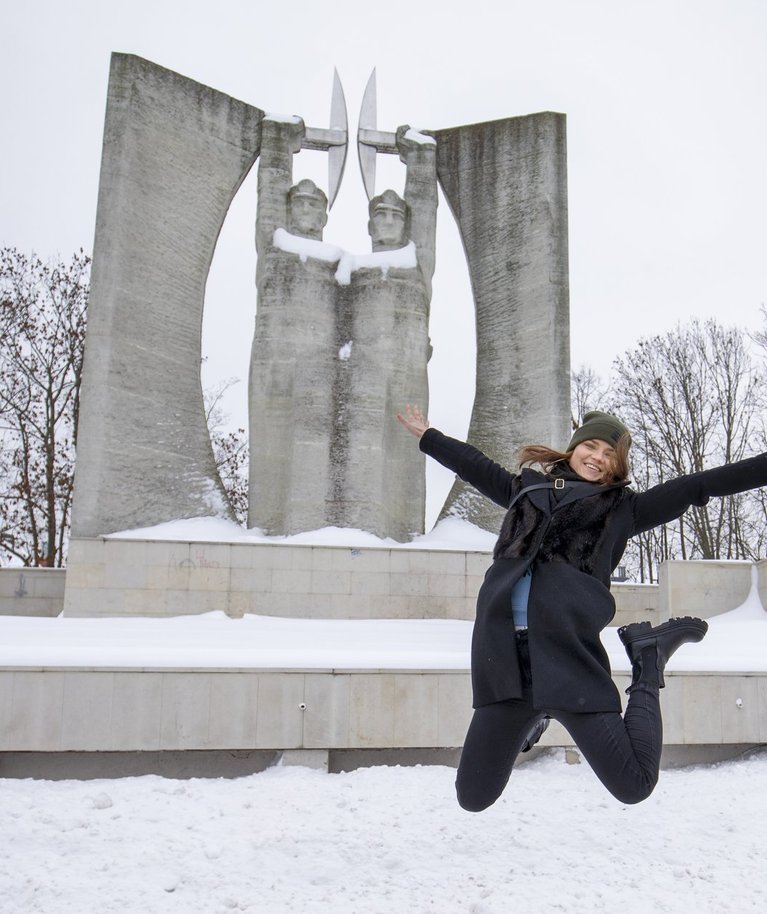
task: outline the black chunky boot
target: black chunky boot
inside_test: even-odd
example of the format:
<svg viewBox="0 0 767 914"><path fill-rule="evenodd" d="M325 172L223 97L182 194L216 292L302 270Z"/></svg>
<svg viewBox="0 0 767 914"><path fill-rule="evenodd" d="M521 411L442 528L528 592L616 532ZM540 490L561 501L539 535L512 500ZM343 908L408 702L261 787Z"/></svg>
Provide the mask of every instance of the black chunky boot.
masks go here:
<svg viewBox="0 0 767 914"><path fill-rule="evenodd" d="M682 644L702 641L708 629L708 625L704 620L688 616L673 619L654 627L648 622L631 623L618 629L618 634L632 663L633 677L632 684L627 691L631 691L638 683L642 682L652 687L663 688L665 684L663 673L668 660Z"/></svg>

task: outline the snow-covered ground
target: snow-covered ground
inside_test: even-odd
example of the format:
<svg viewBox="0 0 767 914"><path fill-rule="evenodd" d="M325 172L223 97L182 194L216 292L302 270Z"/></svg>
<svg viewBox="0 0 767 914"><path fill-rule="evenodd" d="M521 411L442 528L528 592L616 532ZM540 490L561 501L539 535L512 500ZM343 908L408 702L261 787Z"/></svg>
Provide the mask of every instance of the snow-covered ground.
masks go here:
<svg viewBox="0 0 767 914"><path fill-rule="evenodd" d="M453 796L454 771L446 767L375 767L337 775L283 766L237 780L168 780L154 776L108 781L0 780L0 906L4 914L222 914L229 911L271 914L533 914L608 912L612 914L762 914L767 908L767 753L713 766L661 772L659 787L645 803L628 808L608 795L586 765L566 765L559 750L516 769L506 793L492 809L474 816L459 809Z"/></svg>
<svg viewBox="0 0 767 914"><path fill-rule="evenodd" d="M713 766L665 771L653 796L633 808L613 800L586 765L566 765L559 749L515 770L508 790L495 806L480 815L465 813L454 802L454 770L444 767L376 767L339 774L282 766L245 778L173 780L153 776L99 781L0 780L0 914L222 914L239 911L262 914L542 914L604 911L613 914L722 914L767 911L767 751ZM241 620L211 613L166 619L65 619L0 617L0 666L407 668L467 669L471 623L451 620L310 620L247 616ZM767 617L754 586L744 606L710 620L710 632L702 644L685 646L673 657L669 670L767 671ZM230 526L207 526L205 538L195 522L138 532L143 537L237 541ZM615 670L629 668L613 629L602 636ZM454 531L443 529L426 548L459 548ZM359 541L339 543L340 532L325 532L325 543L365 546ZM249 530L238 539L259 537Z"/></svg>

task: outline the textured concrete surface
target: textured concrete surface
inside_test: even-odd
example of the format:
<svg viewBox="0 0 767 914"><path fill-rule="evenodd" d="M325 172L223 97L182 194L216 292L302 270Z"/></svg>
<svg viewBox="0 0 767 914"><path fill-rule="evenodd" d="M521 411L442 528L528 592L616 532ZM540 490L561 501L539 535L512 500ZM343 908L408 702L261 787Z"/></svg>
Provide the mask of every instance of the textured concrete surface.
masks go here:
<svg viewBox="0 0 767 914"><path fill-rule="evenodd" d="M185 752L211 751L302 750L306 751L453 748L461 746L472 712L468 672L418 671L338 672L262 671L55 669L4 669L0 673L0 753ZM767 678L764 674L694 673L666 673L667 686L661 694L664 717L664 744L671 746L747 746L767 743ZM540 742L541 747L573 745L570 736L554 721ZM629 681L628 673L614 676L621 695Z"/></svg>
<svg viewBox="0 0 767 914"><path fill-rule="evenodd" d="M568 245L565 116L549 112L438 131L438 178L460 229L468 261L475 301L477 336L477 367L475 400L467 439L501 464L508 465L518 447L531 442L563 447L569 439L570 387ZM503 512L460 481L455 481L442 514L457 514L489 530L499 530Z"/></svg>
<svg viewBox="0 0 767 914"><path fill-rule="evenodd" d="M38 752L22 751L0 752L0 778L29 778L50 780L73 779L83 780L158 775L162 777L183 779L194 778L241 777L260 772L280 762L281 752L273 750L203 750L161 751L94 751Z"/></svg>
<svg viewBox="0 0 767 914"><path fill-rule="evenodd" d="M98 204L82 391L72 528L74 536L95 535L187 517L231 514L216 470L205 417L200 377L201 322L205 285L218 234L231 201L259 151L261 111L133 55L114 54L110 73Z"/></svg>
<svg viewBox="0 0 767 914"><path fill-rule="evenodd" d="M110 76L99 195L73 515L74 536L91 536L178 518L231 514L213 459L199 378L201 318L206 278L218 234L232 197L261 149L257 227L259 302L251 377L251 428L250 523L272 533L291 533L331 524L362 528L403 541L424 528L424 459L398 431L393 415L407 400L427 407L428 316L435 257L436 171L456 216L468 255L477 308L477 396L468 438L495 457L503 457L526 440L557 441L566 437L568 389L567 236L564 116L547 113L437 132L437 146L397 130L397 145L406 168L407 240L415 243L417 267L383 271L371 268L355 270L346 286L334 278L334 263L276 250L273 230L304 231L288 203L293 156L301 146L302 120L264 121L263 112L137 57L115 53ZM488 527L497 526L498 513L458 483L445 508ZM321 239L321 227L305 236Z"/></svg>
<svg viewBox="0 0 767 914"><path fill-rule="evenodd" d="M249 383L250 431L249 526L258 527L271 535L290 534L327 526L332 505L332 476L331 453L334 400L334 369L339 360L335 323L335 265L311 257L303 264L298 255L276 250L259 256L260 263L268 259L269 267L259 284L259 301Z"/></svg>
<svg viewBox="0 0 767 914"><path fill-rule="evenodd" d="M397 422L396 415L408 402L421 404L428 411L429 299L418 269L390 269L384 278L379 269L361 269L355 272L348 290L349 339L354 341L351 356L345 364L349 395L343 409L344 422L339 424L339 444L337 460L339 483L334 492L337 524L365 530L403 542L424 531L425 495L425 459L416 442Z"/></svg>
<svg viewBox="0 0 767 914"><path fill-rule="evenodd" d="M401 239L415 244L417 265L409 269L392 268L383 276L380 270L360 269L353 274L345 298L353 348L347 364L349 400L343 413L348 416L341 430L340 440L346 442L346 453L338 452L345 465L334 498L342 509L343 525L367 530L405 542L424 530L425 498L425 460L410 435L404 434L395 417L409 403L418 403L427 414L429 399L427 365L431 352L429 325L432 275L434 271L437 200L436 144L406 140L407 134L403 126L396 131L400 157L406 167L404 198L408 213L407 236ZM377 246L374 212L369 224L374 250Z"/></svg>
<svg viewBox="0 0 767 914"><path fill-rule="evenodd" d="M660 565L658 577L659 603L667 608L671 616L689 614L707 618L729 611L745 602L751 588L754 565L748 561L689 560L665 562ZM757 575L767 563L761 562L756 565Z"/></svg>
<svg viewBox="0 0 767 914"><path fill-rule="evenodd" d="M263 120L256 233L258 257L258 300L249 384L250 433L249 525L273 534L289 534L330 525L357 528L404 541L424 530L425 472L423 456L396 423L395 415L410 401L428 408L429 309L433 269L437 198L435 144L405 140L404 127L397 131L406 173L404 203L410 217L401 223L402 236L385 250L415 244L415 266L383 269L374 265L353 269L349 278L335 275L342 252L327 245L320 250L291 253L274 245L275 230L295 229L289 199L293 181L293 155L299 148L304 129L301 119ZM321 241L322 225L309 226L301 237Z"/></svg>
<svg viewBox="0 0 767 914"><path fill-rule="evenodd" d="M293 156L299 149L304 130L303 122L273 120L267 117L262 124L261 154L258 165L258 204L256 221L257 271L257 309L249 377L249 524L271 534L294 533L327 526L331 489L331 450L334 404L334 375L339 346L336 337L336 263L279 250L273 243L275 230L292 228L288 200L293 181ZM322 226L316 225L312 238L321 241Z"/></svg>
<svg viewBox="0 0 767 914"><path fill-rule="evenodd" d="M63 609L66 576L66 570L55 568L27 568L10 567L0 569L0 615L56 617Z"/></svg>
<svg viewBox="0 0 767 914"><path fill-rule="evenodd" d="M234 617L247 613L308 618L473 618L475 598L491 556L484 553L288 545L204 543L107 539L72 540L64 607L66 616L167 616L222 611Z"/></svg>
<svg viewBox="0 0 767 914"><path fill-rule="evenodd" d="M167 616L222 611L235 618L249 613L298 618L354 618L473 619L477 593L491 561L490 553L455 551L268 544L197 543L93 538L72 540L64 606L66 616ZM612 592L616 602L615 626L633 621L666 621L670 607L659 601L657 585L613 584ZM726 588L717 597L721 606L736 597ZM674 604L673 613L679 614L686 604Z"/></svg>
<svg viewBox="0 0 767 914"><path fill-rule="evenodd" d="M220 610L236 617L245 613L324 618L473 618L475 597L491 559L490 553L272 544L195 543L92 538L71 540L69 569L0 569L0 615L56 616L66 607L66 615L173 615ZM748 596L755 568L762 602L766 596L767 559L758 563L702 561L670 562L662 564L660 585L613 583L611 590L616 602L615 626L634 621L665 622L670 616L694 614L706 619L738 607Z"/></svg>

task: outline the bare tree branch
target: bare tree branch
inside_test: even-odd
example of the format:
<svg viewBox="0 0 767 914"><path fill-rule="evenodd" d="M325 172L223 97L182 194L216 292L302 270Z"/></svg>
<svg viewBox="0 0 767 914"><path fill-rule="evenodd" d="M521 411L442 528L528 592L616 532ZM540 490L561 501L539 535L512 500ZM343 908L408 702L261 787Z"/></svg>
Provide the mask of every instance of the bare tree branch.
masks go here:
<svg viewBox="0 0 767 914"><path fill-rule="evenodd" d="M702 324L696 320L667 334L646 339L615 361L609 404L633 432L632 460L637 485L642 489L674 477L735 461L761 449L765 404L765 378L763 372L752 364L742 330L722 327L712 320ZM660 561L675 558L759 558L765 544L765 511L760 491L723 499L713 499L707 506L695 507L665 530L645 533L627 551L627 558L640 580L654 580Z"/></svg>
<svg viewBox="0 0 767 914"><path fill-rule="evenodd" d="M20 559L25 565L61 566L64 562L73 487L75 442L88 291L90 258L81 251L67 264L44 264L36 255L27 256L9 247L0 251L0 452L4 471L0 483L0 554Z"/></svg>

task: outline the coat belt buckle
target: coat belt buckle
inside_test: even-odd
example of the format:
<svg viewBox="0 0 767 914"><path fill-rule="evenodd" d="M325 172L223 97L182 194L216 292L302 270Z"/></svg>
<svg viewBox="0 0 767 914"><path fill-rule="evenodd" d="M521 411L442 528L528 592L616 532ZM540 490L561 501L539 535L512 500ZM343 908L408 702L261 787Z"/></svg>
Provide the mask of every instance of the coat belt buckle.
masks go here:
<svg viewBox="0 0 767 914"><path fill-rule="evenodd" d="M565 487L565 481L562 477L555 479L554 484L554 488L557 489L564 489Z"/></svg>

